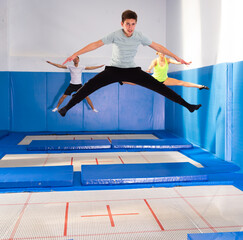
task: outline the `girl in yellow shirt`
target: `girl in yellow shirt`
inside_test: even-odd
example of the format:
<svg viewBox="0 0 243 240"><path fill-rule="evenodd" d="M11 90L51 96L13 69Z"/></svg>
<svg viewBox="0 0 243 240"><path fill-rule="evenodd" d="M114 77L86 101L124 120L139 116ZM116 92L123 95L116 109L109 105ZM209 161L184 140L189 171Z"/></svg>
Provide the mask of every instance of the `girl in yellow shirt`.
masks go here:
<svg viewBox="0 0 243 240"><path fill-rule="evenodd" d="M182 64L179 62L170 58L165 57L165 55L164 54L160 52L156 52L156 53L158 56L158 58L154 59L151 63L147 71L147 72L151 73L151 71L154 67L154 72L152 76L157 80L168 86L177 86L192 87L199 88L200 90L204 89L208 90L210 89L206 86L183 81L172 78L169 78L167 74L169 66L170 63L175 64ZM191 63L190 61L189 64Z"/></svg>

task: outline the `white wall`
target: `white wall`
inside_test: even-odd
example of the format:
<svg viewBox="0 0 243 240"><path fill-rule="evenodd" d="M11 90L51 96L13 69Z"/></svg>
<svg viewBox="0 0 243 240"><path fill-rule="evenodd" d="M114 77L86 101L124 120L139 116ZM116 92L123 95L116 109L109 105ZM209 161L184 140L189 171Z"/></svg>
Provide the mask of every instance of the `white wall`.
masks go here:
<svg viewBox="0 0 243 240"><path fill-rule="evenodd" d="M7 71L8 69L8 62L9 58L8 45L9 38L8 37L8 5L7 7L8 3L7 0L0 0L0 70Z"/></svg>
<svg viewBox="0 0 243 240"><path fill-rule="evenodd" d="M155 41L165 45L165 30L166 25L165 20L166 0L125 0L121 1L107 0L95 0L91 1L83 0L4 0L4 2L8 2L7 12L9 20L7 24L7 29L9 33L5 35L5 42L8 42L8 52L4 52L9 56L9 61L8 70L13 71L58 71L60 70L44 62L47 60L62 63L67 57L87 44L100 39L107 34L120 28L121 14L124 10L129 9L136 11L138 15L138 19L137 30L141 31ZM94 51L81 56L81 62L85 65L109 64L111 55L111 46L108 45ZM140 46L136 60L136 64L146 69L150 62L155 57L155 53L151 48ZM0 70L6 70L6 65L1 60L0 65ZM5 6L2 0L0 0L0 8ZM1 47L2 52L5 47Z"/></svg>
<svg viewBox="0 0 243 240"><path fill-rule="evenodd" d="M243 0L130 0L119 1L109 0L95 0L91 1L81 0L0 0L0 71L60 71L44 62L47 60L62 63L65 58L87 44L98 39L111 32L120 28L120 18L121 12L127 9L132 9L138 13L138 21L137 28L153 40L160 43L179 56L187 60L192 60L192 65L188 67L182 66L170 66L170 71L194 68L211 65L223 62L233 62L243 60L243 33L242 29L243 23L242 16ZM81 62L87 65L109 64L111 55L111 46L105 46L95 51L81 56ZM135 62L145 70L155 56L154 51L147 47L140 46Z"/></svg>
<svg viewBox="0 0 243 240"><path fill-rule="evenodd" d="M243 33L242 29L243 23L242 17L243 1L241 0L167 0L166 5L166 46L175 53L186 60L192 60L193 64L189 67L183 66L170 66L170 71L201 67L224 62L228 62L243 61Z"/></svg>

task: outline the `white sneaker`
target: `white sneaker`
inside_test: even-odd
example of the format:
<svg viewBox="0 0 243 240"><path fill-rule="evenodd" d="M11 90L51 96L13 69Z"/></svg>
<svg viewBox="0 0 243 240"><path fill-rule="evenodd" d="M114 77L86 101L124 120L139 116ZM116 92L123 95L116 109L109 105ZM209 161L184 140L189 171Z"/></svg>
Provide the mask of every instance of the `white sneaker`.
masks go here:
<svg viewBox="0 0 243 240"><path fill-rule="evenodd" d="M58 108L57 107L53 109L52 112L54 112L58 111Z"/></svg>
<svg viewBox="0 0 243 240"><path fill-rule="evenodd" d="M99 110L93 109L93 111L97 113L98 111Z"/></svg>

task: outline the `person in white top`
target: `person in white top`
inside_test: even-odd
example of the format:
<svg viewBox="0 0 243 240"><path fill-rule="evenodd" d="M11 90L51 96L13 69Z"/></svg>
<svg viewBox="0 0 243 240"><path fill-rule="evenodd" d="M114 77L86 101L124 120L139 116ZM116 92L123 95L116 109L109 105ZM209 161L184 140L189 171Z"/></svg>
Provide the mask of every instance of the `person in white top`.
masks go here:
<svg viewBox="0 0 243 240"><path fill-rule="evenodd" d="M74 91L75 92L82 87L82 71L85 70L91 70L99 68L105 66L103 65L86 67L82 65L79 66L79 58L77 55L77 57L73 59L74 66L69 65L69 66L64 65L60 64L53 63L49 61L46 62L48 63L55 66L59 68L69 69L71 77L70 83L68 87L65 91L61 98L59 100L57 106L51 111L55 112L58 111L59 106L60 106L66 97L71 95ZM89 97L88 96L85 98L90 106L94 112L98 112L94 107Z"/></svg>

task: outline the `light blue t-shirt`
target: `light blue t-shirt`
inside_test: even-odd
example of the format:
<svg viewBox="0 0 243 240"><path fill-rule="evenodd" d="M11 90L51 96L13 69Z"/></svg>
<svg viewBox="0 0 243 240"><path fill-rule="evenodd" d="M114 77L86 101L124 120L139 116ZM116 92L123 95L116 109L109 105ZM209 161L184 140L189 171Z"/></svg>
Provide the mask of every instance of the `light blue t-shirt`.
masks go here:
<svg viewBox="0 0 243 240"><path fill-rule="evenodd" d="M141 44L144 46L152 45L152 41L141 33L136 31L134 31L132 36L128 37L124 34L123 29L114 32L101 39L104 44L111 44L112 42L112 55L111 66L113 66L121 68L129 68L136 67L134 60L135 54L136 56L138 46Z"/></svg>

